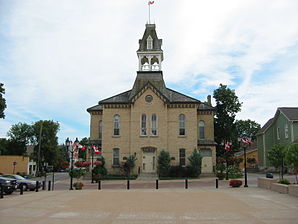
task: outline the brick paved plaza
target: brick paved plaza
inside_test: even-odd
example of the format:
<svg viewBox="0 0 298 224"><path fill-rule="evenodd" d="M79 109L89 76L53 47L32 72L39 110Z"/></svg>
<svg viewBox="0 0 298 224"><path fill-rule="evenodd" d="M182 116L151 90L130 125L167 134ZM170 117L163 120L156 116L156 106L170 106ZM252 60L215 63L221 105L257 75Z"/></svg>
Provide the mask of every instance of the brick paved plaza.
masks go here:
<svg viewBox="0 0 298 224"><path fill-rule="evenodd" d="M88 224L92 223L111 224L152 224L193 224L198 223L215 224L213 223L234 224L238 223L245 224L261 224L265 223L276 224L291 224L298 223L298 198L262 189L253 186L248 188L235 188L223 187L216 189L213 187L204 187L188 189L179 188L161 189L157 190L153 189L147 189L125 190L124 189L100 190L90 189L69 191L65 190L30 192L26 192L22 195L15 194L0 200L0 224Z"/></svg>

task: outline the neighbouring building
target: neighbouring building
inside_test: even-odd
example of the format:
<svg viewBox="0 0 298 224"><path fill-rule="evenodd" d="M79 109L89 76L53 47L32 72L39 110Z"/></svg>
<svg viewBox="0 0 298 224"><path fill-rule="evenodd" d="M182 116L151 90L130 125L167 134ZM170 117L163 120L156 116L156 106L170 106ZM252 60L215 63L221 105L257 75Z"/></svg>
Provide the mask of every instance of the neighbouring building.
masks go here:
<svg viewBox="0 0 298 224"><path fill-rule="evenodd" d="M258 152L257 145L254 141L253 144L249 146L246 150L246 158L247 164L246 162L247 168L252 169L257 169L258 167L259 160L258 157ZM239 166L242 170L244 167L244 151L239 151L234 154L235 158L239 158L243 160L243 161L239 163Z"/></svg>
<svg viewBox="0 0 298 224"><path fill-rule="evenodd" d="M7 174L14 174L19 173L28 175L28 174L32 175L36 174L35 173L36 164L30 160L29 156L8 155L7 155L1 155L0 158L0 173Z"/></svg>
<svg viewBox="0 0 298 224"><path fill-rule="evenodd" d="M259 168L263 169L270 167L269 162L267 158L267 152L276 144L280 144L286 146L298 140L298 107L282 107L278 108L273 118L269 119L266 123L257 134L257 138L259 157Z"/></svg>
<svg viewBox="0 0 298 224"><path fill-rule="evenodd" d="M203 157L202 164L202 173L210 174L214 172L214 168L216 163L216 144L214 141L214 108L211 104L211 96L208 96L207 102L203 102L166 87L162 70L162 61L164 60L162 47L162 39L158 39L155 24L146 24L144 35L139 41L139 48L137 51L139 65L135 81L133 85L132 89L100 101L94 106L87 109L91 116L90 123L90 139L99 145L106 162L106 167L109 173L114 174L120 174L120 164L130 155L135 155L137 159L134 173L157 173L157 158L161 150L168 151L172 159L170 164L184 166L188 165L188 158L195 149L199 149Z"/></svg>

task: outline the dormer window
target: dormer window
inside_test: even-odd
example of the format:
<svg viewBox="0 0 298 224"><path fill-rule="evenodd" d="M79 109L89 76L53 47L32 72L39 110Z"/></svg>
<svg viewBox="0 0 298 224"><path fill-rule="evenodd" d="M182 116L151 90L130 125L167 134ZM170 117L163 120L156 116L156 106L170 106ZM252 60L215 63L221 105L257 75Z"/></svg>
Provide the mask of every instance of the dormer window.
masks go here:
<svg viewBox="0 0 298 224"><path fill-rule="evenodd" d="M153 48L153 40L151 36L149 35L147 39L147 48L148 50L152 50Z"/></svg>

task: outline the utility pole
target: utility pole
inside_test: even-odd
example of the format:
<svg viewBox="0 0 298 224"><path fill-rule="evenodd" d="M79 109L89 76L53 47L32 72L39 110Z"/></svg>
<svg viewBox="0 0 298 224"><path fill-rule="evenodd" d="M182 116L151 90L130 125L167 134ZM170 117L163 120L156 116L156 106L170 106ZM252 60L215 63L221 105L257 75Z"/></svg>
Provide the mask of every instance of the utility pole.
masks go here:
<svg viewBox="0 0 298 224"><path fill-rule="evenodd" d="M36 175L39 175L40 171L40 156L41 146L42 130L43 126L43 122L41 121L39 136L38 150L37 161L37 168Z"/></svg>

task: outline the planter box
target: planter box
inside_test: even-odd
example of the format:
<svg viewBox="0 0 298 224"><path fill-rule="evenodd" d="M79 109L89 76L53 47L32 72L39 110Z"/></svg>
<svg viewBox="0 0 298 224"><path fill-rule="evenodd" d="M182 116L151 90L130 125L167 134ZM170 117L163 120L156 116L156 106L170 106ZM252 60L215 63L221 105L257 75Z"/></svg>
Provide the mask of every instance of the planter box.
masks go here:
<svg viewBox="0 0 298 224"><path fill-rule="evenodd" d="M258 187L265 189L271 189L271 186L272 184L277 182L277 179L267 178L258 178Z"/></svg>
<svg viewBox="0 0 298 224"><path fill-rule="evenodd" d="M298 185L297 184L295 185L289 185L288 187L288 191L289 195L292 195L298 197Z"/></svg>
<svg viewBox="0 0 298 224"><path fill-rule="evenodd" d="M289 190L288 188L289 186L284 184L272 183L271 188L272 191L274 191L284 194L288 194Z"/></svg>

